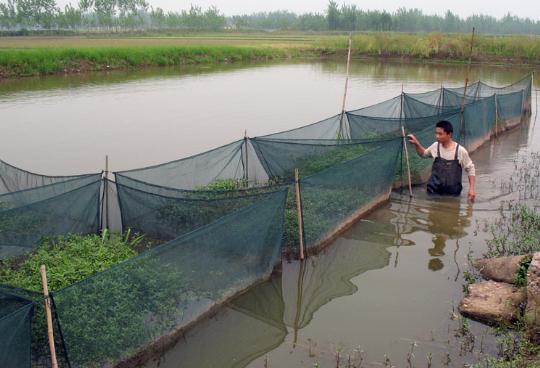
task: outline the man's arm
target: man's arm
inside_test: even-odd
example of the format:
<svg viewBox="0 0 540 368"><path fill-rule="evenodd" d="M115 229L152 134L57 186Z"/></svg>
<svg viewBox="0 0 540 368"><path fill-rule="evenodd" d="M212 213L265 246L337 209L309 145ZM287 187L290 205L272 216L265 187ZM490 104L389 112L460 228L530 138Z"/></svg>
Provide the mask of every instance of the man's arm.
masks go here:
<svg viewBox="0 0 540 368"><path fill-rule="evenodd" d="M463 149L462 156L462 161L461 163L468 175L469 185L468 199L472 202L474 202L476 196L475 187L475 167L468 153L465 149Z"/></svg>
<svg viewBox="0 0 540 368"><path fill-rule="evenodd" d="M414 135L415 134L410 134L406 137L408 137L409 142L415 146L415 149L417 153L420 157L424 157L426 149L422 146L418 140Z"/></svg>
<svg viewBox="0 0 540 368"><path fill-rule="evenodd" d="M468 199L472 202L474 202L476 196L475 187L475 176L468 176L469 182L469 186Z"/></svg>

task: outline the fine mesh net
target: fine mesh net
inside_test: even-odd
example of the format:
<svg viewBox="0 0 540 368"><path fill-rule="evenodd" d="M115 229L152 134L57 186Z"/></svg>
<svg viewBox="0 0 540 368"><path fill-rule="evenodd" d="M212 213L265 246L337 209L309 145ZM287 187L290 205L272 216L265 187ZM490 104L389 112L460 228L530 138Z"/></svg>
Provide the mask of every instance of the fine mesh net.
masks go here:
<svg viewBox="0 0 540 368"><path fill-rule="evenodd" d="M402 100L401 95L374 105L359 109L350 111L348 112L352 114L371 117L392 118L401 118Z"/></svg>
<svg viewBox="0 0 540 368"><path fill-rule="evenodd" d="M19 191L38 187L51 184L58 183L86 176L87 175L67 176L49 176L37 174L18 168L0 160L0 195L7 193Z"/></svg>
<svg viewBox="0 0 540 368"><path fill-rule="evenodd" d="M273 139L337 139L340 133L341 113L315 123L285 131L271 134L263 136L262 138Z"/></svg>
<svg viewBox="0 0 540 368"><path fill-rule="evenodd" d="M73 366L111 365L124 359L156 342L163 336L171 334L197 320L202 314L258 281L268 277L279 258L283 227L283 212L287 190L282 190L247 207L226 216L215 222L146 252L139 256L53 294L63 332L69 358Z"/></svg>
<svg viewBox="0 0 540 368"><path fill-rule="evenodd" d="M12 368L21 367L31 367L31 355L32 333L31 326L34 308L34 305L32 301L0 290L0 367Z"/></svg>
<svg viewBox="0 0 540 368"><path fill-rule="evenodd" d="M253 138L252 142L258 157L269 177L278 182L291 183L294 177L294 169L297 168L305 176L318 172L341 162L349 160L359 156L366 151L366 143L371 142L368 140L316 140L306 139L302 140L288 139L281 139Z"/></svg>
<svg viewBox="0 0 540 368"><path fill-rule="evenodd" d="M495 126L496 113L495 108L495 96L485 98L481 99L464 107L463 120L463 131L458 133L460 135L453 134L457 137L463 136L461 143L470 151L473 151L483 143L488 140L489 140Z"/></svg>
<svg viewBox="0 0 540 368"><path fill-rule="evenodd" d="M379 142L364 145L365 153L357 158L340 163L318 173L307 177L302 177L300 181L305 240L307 248L316 246L326 241L328 237L335 233L343 223L353 219L360 212L364 206L373 205L374 201L381 201L387 198L390 193L393 181L397 158L401 147L402 141L398 138L383 143Z"/></svg>
<svg viewBox="0 0 540 368"><path fill-rule="evenodd" d="M190 157L150 167L132 170L117 173L126 177L146 182L157 185L180 189L195 189L206 186L214 181L222 179L236 179L240 180L244 178L244 170L242 162L242 148L244 141L240 140L224 146Z"/></svg>
<svg viewBox="0 0 540 368"><path fill-rule="evenodd" d="M122 223L124 230L130 229L142 234L159 242L170 240L214 221L230 213L273 195L276 188L259 188L229 191L213 190L188 191L156 186L126 178L118 175L116 184L121 211Z"/></svg>
<svg viewBox="0 0 540 368"><path fill-rule="evenodd" d="M43 236L44 237L73 233L85 234L98 232L99 226L101 174L80 178L18 192L3 194L0 198L0 258L17 254L35 246Z"/></svg>
<svg viewBox="0 0 540 368"><path fill-rule="evenodd" d="M503 126L508 126L513 125L513 120L518 119L518 121L523 113L524 93L523 91L519 91L500 95L496 95L497 101L497 109L499 121Z"/></svg>

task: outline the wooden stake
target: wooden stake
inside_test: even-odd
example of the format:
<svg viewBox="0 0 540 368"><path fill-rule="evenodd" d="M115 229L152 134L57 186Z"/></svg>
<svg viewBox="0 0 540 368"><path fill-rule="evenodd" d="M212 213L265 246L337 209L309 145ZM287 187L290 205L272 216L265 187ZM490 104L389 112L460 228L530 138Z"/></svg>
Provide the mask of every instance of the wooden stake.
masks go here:
<svg viewBox="0 0 540 368"><path fill-rule="evenodd" d="M303 223L303 218L301 200L301 196L299 178L299 172L297 168L295 168L295 187L296 201L298 220L298 231L300 250L300 260L304 260L305 257L304 250Z"/></svg>
<svg viewBox="0 0 540 368"><path fill-rule="evenodd" d="M405 132L403 125L401 126L402 132L404 150L406 158L407 169L408 179L408 183L409 193L410 197L413 197L412 190L412 184L410 166L408 151Z"/></svg>
<svg viewBox="0 0 540 368"><path fill-rule="evenodd" d="M51 305L48 288L46 269L45 265L41 265L40 269L44 299L46 313L47 329L49 345L51 356L51 364L52 368L58 368L58 365L56 355L54 339L53 331L52 316L51 309Z"/></svg>
<svg viewBox="0 0 540 368"><path fill-rule="evenodd" d="M347 63L346 70L346 76L344 92L343 98L342 105L340 120L340 130L338 136L338 137L342 138L343 128L343 120L345 112L346 101L348 89L349 76L350 72L351 49L352 45L352 31L350 34L349 32L348 49Z"/></svg>

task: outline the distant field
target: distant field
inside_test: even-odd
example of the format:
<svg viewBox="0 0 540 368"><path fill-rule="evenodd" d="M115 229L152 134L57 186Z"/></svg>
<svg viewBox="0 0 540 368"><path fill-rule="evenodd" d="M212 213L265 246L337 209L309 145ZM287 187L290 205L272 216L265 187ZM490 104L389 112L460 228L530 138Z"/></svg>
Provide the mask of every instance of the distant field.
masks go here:
<svg viewBox="0 0 540 368"><path fill-rule="evenodd" d="M0 78L63 73L78 73L97 70L210 63L228 63L240 61L274 60L273 59L344 56L347 46L347 35L325 34L277 33L209 33L113 34L37 37L33 36L13 37L0 37ZM457 34L423 33L417 34L372 32L353 35L353 57L392 58L441 61L446 62L464 62L468 59L470 47L470 34ZM486 36L482 35L475 38L473 57L474 62L540 65L540 36Z"/></svg>

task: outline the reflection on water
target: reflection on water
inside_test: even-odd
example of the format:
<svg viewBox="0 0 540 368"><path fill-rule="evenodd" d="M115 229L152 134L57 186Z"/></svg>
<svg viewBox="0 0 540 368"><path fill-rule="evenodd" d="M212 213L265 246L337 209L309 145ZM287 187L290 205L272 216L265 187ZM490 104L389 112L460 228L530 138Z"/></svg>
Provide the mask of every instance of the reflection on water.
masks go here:
<svg viewBox="0 0 540 368"><path fill-rule="evenodd" d="M464 354L454 334L459 322L448 319L462 295L461 270L466 268L469 249L479 255L485 248L485 234L476 234L475 227L496 213L501 201L508 197L499 184L513 172L515 156L520 150L536 148L538 131L532 138L529 124L524 125L484 145L473 156L477 169L477 201L470 205L465 198L436 199L428 197L423 186L415 187L413 198L395 191L390 201L358 223L322 253L303 262L284 262L282 273L238 298L191 330L157 361L150 362L147 367L304 367L319 363L321 367L335 367L335 350L349 351L360 346L366 353L365 366L381 366L386 353L396 366L404 366L412 342L418 342L416 362L424 362L427 354L433 354L433 367L441 367L445 359L451 359L451 367L477 360L482 355L477 349ZM0 109L3 133L0 137L0 157L34 171L56 174L97 170L105 153L111 154L115 170L132 168L173 159L219 145L240 137L246 127L250 135L269 133L309 123L337 113L342 92L344 67L342 63L262 64L255 68L234 65L209 69L193 68L186 73L176 69L168 69L21 80L0 83ZM398 95L403 82L406 91L413 92L463 83L464 67L427 64L395 64L362 61L353 63L349 97L349 108L364 106ZM504 69L484 66L472 68L471 79L480 78L499 85L515 81L527 72L522 69ZM494 342L485 336L483 353L493 353ZM472 322L472 330L478 334L486 329Z"/></svg>

